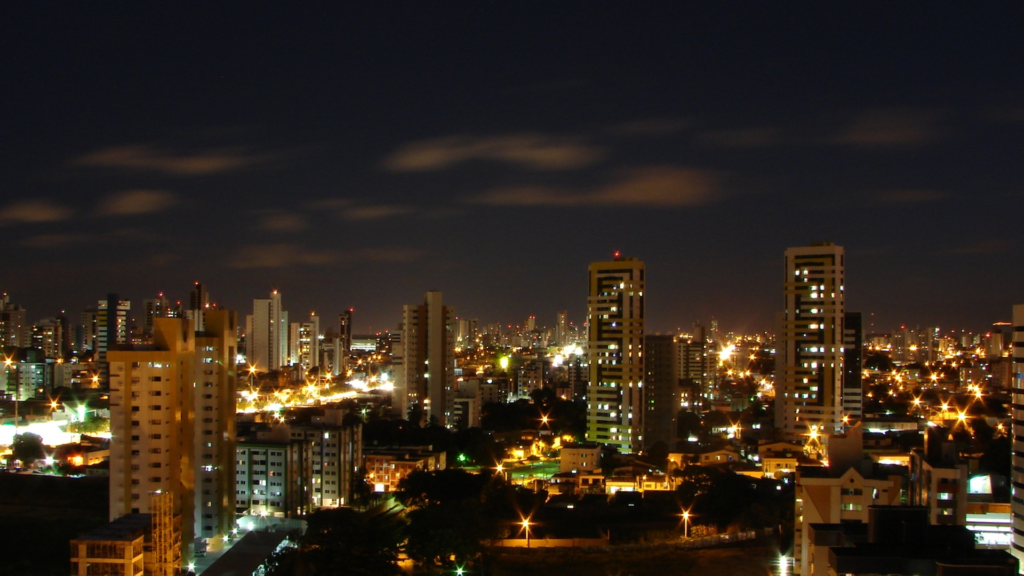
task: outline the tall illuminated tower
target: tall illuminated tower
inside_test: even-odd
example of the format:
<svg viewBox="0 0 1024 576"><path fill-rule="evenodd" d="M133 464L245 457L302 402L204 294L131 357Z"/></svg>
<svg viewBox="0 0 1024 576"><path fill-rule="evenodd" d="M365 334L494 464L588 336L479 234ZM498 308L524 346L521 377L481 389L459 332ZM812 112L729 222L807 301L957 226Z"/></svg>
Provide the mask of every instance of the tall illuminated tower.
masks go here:
<svg viewBox="0 0 1024 576"><path fill-rule="evenodd" d="M286 312L283 312L281 294L275 289L267 299L253 299L253 315L247 319L246 335L247 357L249 364L256 367L260 372L277 370L287 363L288 322Z"/></svg>
<svg viewBox="0 0 1024 576"><path fill-rule="evenodd" d="M556 345L560 347L564 347L568 345L568 311L559 311L557 315L557 321L555 329L555 335Z"/></svg>
<svg viewBox="0 0 1024 576"><path fill-rule="evenodd" d="M128 314L130 310L130 302L126 300L121 300L117 294L110 293L105 300L100 300L97 312L96 358L99 364L99 378L101 386L105 388L109 386L109 364L107 360L107 352L114 346L128 343L130 330Z"/></svg>
<svg viewBox="0 0 1024 576"><path fill-rule="evenodd" d="M454 421L450 419L454 406L454 308L442 304L442 293L437 290L425 293L423 305L407 305L403 306L402 337L403 371L395 383L394 397L394 407L402 418L419 413L422 420L413 424L433 421L442 426L454 425Z"/></svg>
<svg viewBox="0 0 1024 576"><path fill-rule="evenodd" d="M1012 431L1013 445L1011 466L1013 538L1010 552L1024 564L1024 439L1024 378L1024 304L1013 306L1013 342L1012 353L1013 357L1012 422Z"/></svg>
<svg viewBox="0 0 1024 576"><path fill-rule="evenodd" d="M643 407L644 351L644 263L635 258L622 257L617 253L612 261L592 263L589 268L588 325L589 382L587 397L587 440L616 447L622 452L639 452L643 445L644 413Z"/></svg>
<svg viewBox="0 0 1024 576"><path fill-rule="evenodd" d="M204 331L195 331L195 320L183 318L155 318L152 345L120 345L109 351L110 379L111 444L109 509L111 521L125 514L152 512L150 494L157 492L173 494L173 516L181 518L182 558L191 558L193 538L212 539L229 534L235 522L235 399L237 379L235 369L237 325L236 312L226 310L206 310Z"/></svg>
<svg viewBox="0 0 1024 576"><path fill-rule="evenodd" d="M785 253L785 308L779 317L776 357L776 413L775 424L788 438L795 439L807 435L813 426L825 435L841 432L844 412L843 393L844 337L844 249L827 241L804 247L788 248Z"/></svg>

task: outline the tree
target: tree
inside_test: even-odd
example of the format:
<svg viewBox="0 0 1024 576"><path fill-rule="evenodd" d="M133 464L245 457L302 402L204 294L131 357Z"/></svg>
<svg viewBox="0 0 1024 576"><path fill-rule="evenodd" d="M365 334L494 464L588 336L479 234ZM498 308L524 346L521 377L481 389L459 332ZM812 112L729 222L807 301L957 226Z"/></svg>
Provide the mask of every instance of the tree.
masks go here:
<svg viewBox="0 0 1024 576"><path fill-rule="evenodd" d="M37 460L42 459L44 455L42 438L38 435L25 432L14 437L12 445L12 454L15 459L22 462L25 467L29 467Z"/></svg>
<svg viewBox="0 0 1024 576"><path fill-rule="evenodd" d="M701 420L699 414L684 409L679 412L677 418L677 430L679 437L685 441L690 437L697 437L701 431Z"/></svg>
<svg viewBox="0 0 1024 576"><path fill-rule="evenodd" d="M324 509L307 517L308 528L297 549L276 554L267 561L267 576L301 576L325 574L344 576L396 575L401 573L397 561L402 542L402 524L393 517L385 515L372 517L349 508Z"/></svg>
<svg viewBox="0 0 1024 576"><path fill-rule="evenodd" d="M491 531L482 513L479 501L468 498L458 501L450 501L412 509L408 513L407 540L405 550L410 559L427 568L451 569L458 565L464 565L475 558L481 550L481 539L488 537Z"/></svg>
<svg viewBox="0 0 1024 576"><path fill-rule="evenodd" d="M364 506L369 503L372 493L370 484L367 479L367 472L365 467L360 466L355 471L351 479L352 485L352 492L353 502L357 505Z"/></svg>
<svg viewBox="0 0 1024 576"><path fill-rule="evenodd" d="M468 498L479 498L484 486L490 481L490 476L486 474L472 474L462 469L448 469L437 471L427 471L419 470L412 472L399 481L397 499L407 506L425 506L429 504L456 501Z"/></svg>
<svg viewBox="0 0 1024 576"><path fill-rule="evenodd" d="M645 452L644 457L645 461L653 465L658 469L663 471L667 469L667 464L670 450L667 444L663 441L659 440L653 444L651 448Z"/></svg>

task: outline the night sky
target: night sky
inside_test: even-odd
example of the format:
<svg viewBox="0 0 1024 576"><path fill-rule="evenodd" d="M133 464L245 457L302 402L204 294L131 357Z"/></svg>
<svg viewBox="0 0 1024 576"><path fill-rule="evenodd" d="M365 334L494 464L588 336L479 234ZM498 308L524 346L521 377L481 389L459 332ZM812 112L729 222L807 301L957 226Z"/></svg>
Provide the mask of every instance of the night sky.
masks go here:
<svg viewBox="0 0 1024 576"><path fill-rule="evenodd" d="M419 303L426 289L442 290L459 316L516 324L532 314L549 327L562 308L578 323L585 314L588 264L619 251L647 262L648 329L665 331L717 317L723 330L767 331L782 304L783 252L789 246L828 239L847 248L847 309L876 314L865 322L884 332L901 324L982 330L1024 301L1021 217L1024 200L1024 13L1020 3L878 4L848 3L374 2L375 8L260 8L248 3L67 3L0 7L0 243L3 259L0 287L35 320L66 309L73 315L111 291L133 300L133 307L160 291L184 300L193 281L202 281L219 304L251 314L251 300L279 288L293 320L314 309L331 326L340 310L354 306L357 332L394 328L404 303Z"/></svg>

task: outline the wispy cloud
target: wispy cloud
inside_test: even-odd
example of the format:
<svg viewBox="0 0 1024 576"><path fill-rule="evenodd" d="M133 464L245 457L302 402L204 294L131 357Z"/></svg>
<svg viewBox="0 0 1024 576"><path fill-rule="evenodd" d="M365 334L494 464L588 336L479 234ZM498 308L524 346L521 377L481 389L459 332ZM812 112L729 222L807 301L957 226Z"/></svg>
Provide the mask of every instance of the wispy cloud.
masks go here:
<svg viewBox="0 0 1024 576"><path fill-rule="evenodd" d="M994 239L988 239L949 249L945 253L961 255L975 255L996 253L1005 251L1012 247L1011 243L1004 240Z"/></svg>
<svg viewBox="0 0 1024 576"><path fill-rule="evenodd" d="M397 248L366 248L349 251L342 255L341 260L348 262L381 262L388 263L407 262L415 260L421 257L425 253L421 250L412 248L395 247Z"/></svg>
<svg viewBox="0 0 1024 576"><path fill-rule="evenodd" d="M118 216L133 215L160 212L172 207L178 202L178 197L169 191L137 189L115 193L102 199L97 210L97 215L104 216Z"/></svg>
<svg viewBox="0 0 1024 576"><path fill-rule="evenodd" d="M412 207L399 205L369 205L367 206L357 206L346 208L341 211L341 216L346 219L355 221L360 220L372 220L410 214L415 211Z"/></svg>
<svg viewBox="0 0 1024 576"><path fill-rule="evenodd" d="M238 169L260 161L260 157L249 155L238 149L226 148L207 150L201 152L179 154L166 151L154 146L138 144L101 149L74 159L74 164L85 166L122 168L142 170L182 176L196 176L223 172Z"/></svg>
<svg viewBox="0 0 1024 576"><path fill-rule="evenodd" d="M455 136L409 143L405 145L384 160L383 167L395 171L425 171L445 169L471 160L485 160L510 164L536 170L561 170L577 168L590 165L600 160L605 154L604 149L572 138L540 134L512 134L486 137L464 136Z"/></svg>
<svg viewBox="0 0 1024 576"><path fill-rule="evenodd" d="M535 186L493 189L468 200L473 203L514 206L584 206L681 207L706 204L721 198L722 190L718 176L708 171L689 168L663 167L650 167L626 172L616 181L608 185L587 191L575 191Z"/></svg>
<svg viewBox="0 0 1024 576"><path fill-rule="evenodd" d="M949 197L948 193L936 190L920 189L899 189L895 190L890 190L880 191L870 194L870 198L876 202L896 204L905 204L929 202L941 200Z"/></svg>
<svg viewBox="0 0 1024 576"><path fill-rule="evenodd" d="M695 135L695 143L701 146L712 148L755 148L775 145L781 143L781 137L775 129L768 127L758 127L758 128L706 131Z"/></svg>
<svg viewBox="0 0 1024 576"><path fill-rule="evenodd" d="M228 265L234 268L248 269L257 268L282 268L307 265L323 265L332 263L337 260L337 255L329 251L321 251L304 248L298 245L282 243L278 244L268 244L243 246L231 259Z"/></svg>
<svg viewBox="0 0 1024 576"><path fill-rule="evenodd" d="M23 246L33 248L56 248L87 241L89 236L71 234L43 234L24 238L18 242Z"/></svg>
<svg viewBox="0 0 1024 576"><path fill-rule="evenodd" d="M911 146L927 144L937 140L940 136L937 124L940 114L933 110L903 109L871 109L861 113L848 124L835 138L835 143L862 146Z"/></svg>
<svg viewBox="0 0 1024 576"><path fill-rule="evenodd" d="M319 266L335 264L343 262L382 263L408 262L417 259L423 254L422 250L410 248L395 247L391 248L360 248L342 251L311 250L295 244L279 243L243 246L229 261L229 267L243 269L274 268L285 268L297 266Z"/></svg>
<svg viewBox="0 0 1024 576"><path fill-rule="evenodd" d="M690 121L682 118L648 118L618 123L609 127L607 130L613 134L625 136L662 136L676 133L686 128L690 125Z"/></svg>
<svg viewBox="0 0 1024 576"><path fill-rule="evenodd" d="M282 211L268 211L260 211L257 216L259 219L259 228L272 232L298 232L307 229L308 225L305 218L301 215Z"/></svg>
<svg viewBox="0 0 1024 576"><path fill-rule="evenodd" d="M43 249L58 248L75 244L88 244L92 246L102 243L154 243L159 244L163 243L163 239L149 230L130 227L126 228L106 229L95 233L70 233L62 232L33 235L19 240L19 244L26 247Z"/></svg>
<svg viewBox="0 0 1024 576"><path fill-rule="evenodd" d="M74 214L71 208L44 200L31 200L14 203L0 210L0 225L14 223L39 223L54 222L68 219Z"/></svg>
<svg viewBox="0 0 1024 576"><path fill-rule="evenodd" d="M320 212L331 212L341 219L352 221L374 220L418 213L419 211L416 207L407 205L389 204L360 204L348 199L339 198L333 199L318 200L307 204L307 208Z"/></svg>

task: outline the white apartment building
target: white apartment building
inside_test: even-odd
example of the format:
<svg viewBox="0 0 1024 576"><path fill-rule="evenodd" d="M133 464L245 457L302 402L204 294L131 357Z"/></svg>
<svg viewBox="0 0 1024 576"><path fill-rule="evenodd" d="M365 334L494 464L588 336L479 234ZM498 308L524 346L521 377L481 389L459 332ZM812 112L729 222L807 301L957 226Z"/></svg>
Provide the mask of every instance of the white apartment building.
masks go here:
<svg viewBox="0 0 1024 576"><path fill-rule="evenodd" d="M636 258L621 257L617 255L613 261L592 263L589 268L588 331L589 384L587 398L587 441L614 446L623 452L639 452L643 446L644 412L643 405L644 353L644 263Z"/></svg>
<svg viewBox="0 0 1024 576"><path fill-rule="evenodd" d="M195 333L193 320L181 318L158 318L154 320L153 344L118 347L109 351L111 431L110 484L110 514L112 520L127 513L151 513L148 495L155 492L174 494L174 514L182 517L183 558L190 559L194 538L209 539L228 533L234 525L235 365L237 318L233 311L211 309L205 313L206 331Z"/></svg>
<svg viewBox="0 0 1024 576"><path fill-rule="evenodd" d="M1012 416L1013 447L1011 468L1013 540L1010 552L1019 559L1024 567L1024 303L1013 307L1012 321L1013 325L1013 346L1012 350L1013 360Z"/></svg>
<svg viewBox="0 0 1024 576"><path fill-rule="evenodd" d="M395 374L394 408L402 418L408 418L411 410L415 408L422 411L422 419L427 422L434 420L438 425L449 426L453 424L455 378L454 373L454 308L443 305L442 292L431 291L424 294L424 305L404 305L401 332L401 347L396 346L397 353L393 355L393 362L401 358L402 370Z"/></svg>
<svg viewBox="0 0 1024 576"><path fill-rule="evenodd" d="M807 247L788 248L785 254L785 308L779 319L776 359L776 425L791 439L805 437L815 426L822 435L841 433L843 423L843 388L844 252L842 247L824 241Z"/></svg>

